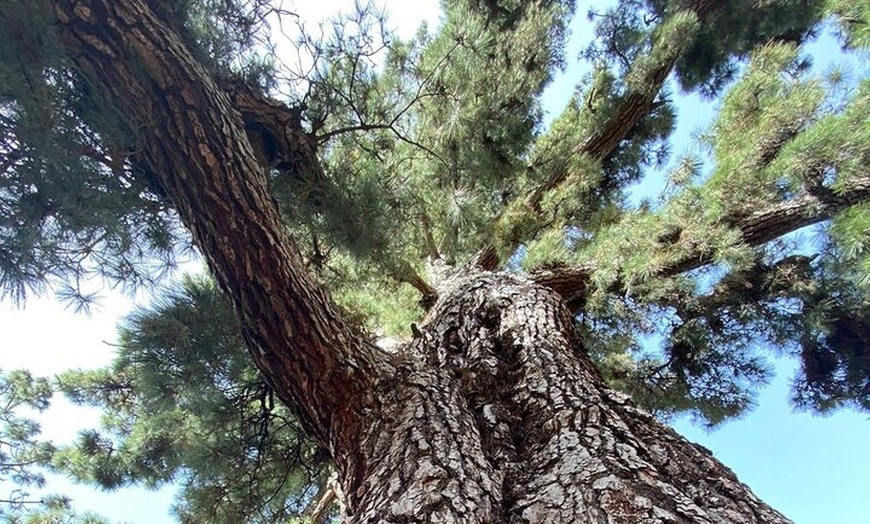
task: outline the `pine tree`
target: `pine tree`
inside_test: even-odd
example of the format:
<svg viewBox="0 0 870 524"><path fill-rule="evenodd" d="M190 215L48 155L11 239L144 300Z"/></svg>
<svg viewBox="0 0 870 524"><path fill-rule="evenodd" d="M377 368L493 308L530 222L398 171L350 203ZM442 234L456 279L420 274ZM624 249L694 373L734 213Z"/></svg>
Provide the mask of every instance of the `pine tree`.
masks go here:
<svg viewBox="0 0 870 524"><path fill-rule="evenodd" d="M48 408L54 391L49 380L43 377L34 377L27 371L17 370L9 372L0 372L0 474L0 520L9 524L106 524L98 516L90 514L77 514L72 510L69 499L64 496L40 493L46 485L45 471L49 468L56 449L51 443L40 439L40 424L28 416L27 409L34 413L44 412Z"/></svg>
<svg viewBox="0 0 870 524"><path fill-rule="evenodd" d="M2 497L0 497L0 516L4 516L10 511L14 511L30 505L50 504L54 502L61 503L60 499L53 501L32 497L27 489L43 487L45 481L44 477L38 470L39 466L49 463L53 449L49 443L38 441L39 427L37 422L21 415L20 410L28 408L39 411L46 409L52 392L48 379L36 379L28 372L19 370L11 373L0 373L0 399L3 407L0 416L0 480L13 483L15 487L4 485Z"/></svg>
<svg viewBox="0 0 870 524"><path fill-rule="evenodd" d="M814 75L802 50L827 18L837 22L846 53L867 47L868 8L840 1L627 0L589 16L599 38L582 55L593 67L562 114L544 128L539 96L564 58L572 1L445 0L442 25L406 41L385 34L383 16L362 5L322 33L300 32L293 45L313 62L299 71L285 68L268 31L285 13L265 0L8 0L0 18L0 289L17 299L49 287L83 308L93 299L77 284L90 275L132 288L155 285L183 250L197 249L215 280L188 278L159 302L127 319L116 362L104 371L64 373L57 384L74 400L106 408L105 427L52 454L53 466L104 487L182 482L178 513L183 522L283 522L295 517L322 520L336 499L347 522L787 522L709 454L676 435L653 416L687 412L712 425L745 412L770 372L760 348L772 345L801 363L792 396L797 407L819 411L870 408L870 288L868 80ZM661 200L629 205L626 193L651 167L665 163L676 116L668 80L683 90L718 98L718 119L700 140L710 159L687 156L676 162ZM821 234L812 247L796 242L790 233L819 223ZM642 347L651 334L663 340L657 353Z"/></svg>

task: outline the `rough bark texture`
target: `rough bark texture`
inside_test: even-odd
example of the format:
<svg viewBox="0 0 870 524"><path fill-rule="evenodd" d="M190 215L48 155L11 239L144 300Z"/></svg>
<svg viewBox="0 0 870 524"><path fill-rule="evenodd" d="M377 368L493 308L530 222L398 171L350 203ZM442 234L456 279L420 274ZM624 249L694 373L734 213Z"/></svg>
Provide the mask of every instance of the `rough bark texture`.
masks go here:
<svg viewBox="0 0 870 524"><path fill-rule="evenodd" d="M337 467L347 522L566 523L783 523L789 521L762 503L720 463L636 408L626 398L607 389L576 339L568 310L556 292L515 276L478 272L451 281L414 340L396 354L386 354L360 337L337 313L327 294L307 275L294 242L286 232L246 134L245 124L230 98L191 57L179 40L156 19L141 0L54 0L59 30L77 66L102 92L108 106L124 111L144 146L146 158L239 314L252 356L282 401L295 408L314 436L330 449Z"/></svg>
<svg viewBox="0 0 870 524"><path fill-rule="evenodd" d="M299 414L317 438L331 446L356 440L352 434L334 428L354 428L356 415L345 411L350 399L359 399L367 389L375 366L375 347L367 344L342 320L323 290L308 276L296 245L282 223L261 166L257 162L240 116L226 95L192 57L175 34L166 29L142 1L55 1L61 33L78 67L101 89L107 103L123 112L137 133L147 160L166 194L170 197L224 291L231 297L242 322L243 334L255 360L282 400L298 407Z"/></svg>
<svg viewBox="0 0 870 524"><path fill-rule="evenodd" d="M450 377L443 387L455 387L461 409L445 410L447 427L472 429L459 435L459 444L447 443L446 456L464 459L486 475L475 479L473 495L480 488L489 490L486 502L495 497L498 511L493 515L489 505L475 507L476 513L461 514L457 522L614 522L637 523L674 522L789 522L757 499L721 464L636 407L624 396L607 388L575 337L570 316L561 298L550 290L518 277L484 273L458 280L433 310L419 337L407 350L407 358L418 365ZM416 450L436 465L427 487L403 493L403 498L453 506L457 513L468 498L461 483L458 495L451 485L453 468L438 461L439 440L427 438L432 424L424 403L412 408L419 415L391 433L395 450ZM386 513L392 498L387 491L376 504L375 521L402 522L400 515ZM418 462L420 458L406 451L396 466L399 471Z"/></svg>

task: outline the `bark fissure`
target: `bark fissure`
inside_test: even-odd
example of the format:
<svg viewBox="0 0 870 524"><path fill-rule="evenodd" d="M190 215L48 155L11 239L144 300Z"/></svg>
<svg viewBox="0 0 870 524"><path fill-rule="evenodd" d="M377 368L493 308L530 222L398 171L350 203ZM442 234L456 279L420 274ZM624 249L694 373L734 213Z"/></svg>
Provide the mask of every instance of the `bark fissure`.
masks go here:
<svg viewBox="0 0 870 524"><path fill-rule="evenodd" d="M367 461L364 478L346 479L344 485L356 485L347 502L349 522L436 522L475 523L500 522L497 511L501 487L496 472L486 460L474 419L465 404L453 378L441 370L429 368L417 360L409 360L397 381L379 393L388 409L372 418L360 442Z"/></svg>
<svg viewBox="0 0 870 524"><path fill-rule="evenodd" d="M608 389L575 336L569 312L557 294L541 286L507 275L485 275L466 279L430 313L432 320L423 327L422 339L429 343L416 348L421 356L458 379L459 390L477 422L485 456L503 481L502 522L790 522L755 498L723 465L632 405L626 397Z"/></svg>

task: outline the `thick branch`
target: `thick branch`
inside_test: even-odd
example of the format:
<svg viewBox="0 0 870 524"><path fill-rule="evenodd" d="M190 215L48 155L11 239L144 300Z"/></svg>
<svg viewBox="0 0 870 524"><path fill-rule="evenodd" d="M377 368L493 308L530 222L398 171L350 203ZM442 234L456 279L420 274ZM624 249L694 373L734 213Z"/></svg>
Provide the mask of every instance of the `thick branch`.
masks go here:
<svg viewBox="0 0 870 524"><path fill-rule="evenodd" d="M820 191L815 194L807 194L784 202L778 203L743 217L735 217L725 222L731 227L737 228L741 233L743 242L750 246L758 246L797 230L830 219L839 212L855 204L870 201L870 177L862 176L849 181L841 190L836 192L828 190ZM687 255L678 262L667 267L658 273L662 276L672 276L701 267L711 262L713 252L694 252Z"/></svg>
<svg viewBox="0 0 870 524"><path fill-rule="evenodd" d="M743 242L750 246L758 246L797 230L829 219L852 205L870 201L870 177L862 176L852 180L839 191L824 190L775 204L744 217L735 217L725 222L731 227L737 228L741 233ZM582 304L595 268L593 264L553 268L533 272L531 277L535 282L553 289L575 308ZM677 275L709 264L713 259L714 252L706 251L696 251L687 253L677 261L658 270L653 276L664 277ZM620 287L621 283L617 282L616 287Z"/></svg>
<svg viewBox="0 0 870 524"><path fill-rule="evenodd" d="M595 270L595 266L591 264L564 266L535 270L529 277L537 284L550 288L561 296L570 305L582 300L588 291L591 277Z"/></svg>
<svg viewBox="0 0 870 524"><path fill-rule="evenodd" d="M138 131L146 159L205 257L220 286L228 294L242 322L243 334L255 361L281 400L297 408L301 417L316 437L336 449L335 439L351 440L363 393L378 374L380 353L355 333L339 315L328 296L307 274L298 249L281 220L277 207L269 192L267 179L247 140L244 125L228 98L175 35L160 22L142 0L55 0L53 4L58 20L58 30L76 65L100 92L107 104L126 115L132 129ZM305 144L288 121L287 147L292 151L305 151ZM248 104L262 103L236 94L234 100L243 113ZM342 428L348 433L335 435L335 428Z"/></svg>
<svg viewBox="0 0 870 524"><path fill-rule="evenodd" d="M436 289L413 268L407 262L403 262L393 275L396 280L409 284L419 291L422 297L422 302L427 308L433 304L437 300L438 294Z"/></svg>

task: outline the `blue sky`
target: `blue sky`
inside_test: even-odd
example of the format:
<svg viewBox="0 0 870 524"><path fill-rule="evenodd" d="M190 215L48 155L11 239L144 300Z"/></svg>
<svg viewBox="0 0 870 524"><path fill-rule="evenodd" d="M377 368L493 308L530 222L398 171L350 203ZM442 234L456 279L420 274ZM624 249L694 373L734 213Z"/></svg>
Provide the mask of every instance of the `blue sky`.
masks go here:
<svg viewBox="0 0 870 524"><path fill-rule="evenodd" d="M787 402L789 381L795 372L795 362L783 359L776 362L777 378L759 394L758 407L746 416L708 432L683 419L673 422L676 430L713 451L716 457L730 467L758 496L800 524L856 524L866 522L870 509L870 446L870 427L867 416L844 410L823 418L805 413L794 413ZM22 311L5 302L0 307L0 329L4 340L0 351L0 368L28 367L43 375L74 367L95 367L106 364L112 355L116 320L133 306L129 299L107 291L101 309L90 318L68 312L50 299L29 300ZM100 494L53 479L51 490L72 495L79 509L96 511L116 521L137 524L157 524L173 522L167 515L172 496L171 488L156 493L125 489L111 494ZM679 99L680 111L673 149L675 155L690 146L691 137L709 124L715 112L715 102L706 102L694 97ZM97 413L58 402L44 422L47 435L60 441L71 439L77 430L97 423ZM427 19L431 25L437 24L437 0L407 2L394 0L386 2L393 15L391 26L400 28L405 36L413 33L420 20ZM584 70L569 51L567 72L557 77L544 98L544 109L553 117L562 109ZM300 2L300 16L317 19L349 3L343 0L326 0L317 2ZM571 48L575 50L590 38L585 15L589 3L579 2ZM825 70L827 63L841 55L836 45L829 39L813 48L818 68ZM654 180L637 189L639 195L656 195L661 188ZM852 63L853 74L866 73L866 61Z"/></svg>

